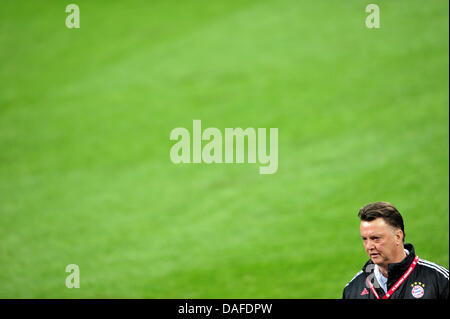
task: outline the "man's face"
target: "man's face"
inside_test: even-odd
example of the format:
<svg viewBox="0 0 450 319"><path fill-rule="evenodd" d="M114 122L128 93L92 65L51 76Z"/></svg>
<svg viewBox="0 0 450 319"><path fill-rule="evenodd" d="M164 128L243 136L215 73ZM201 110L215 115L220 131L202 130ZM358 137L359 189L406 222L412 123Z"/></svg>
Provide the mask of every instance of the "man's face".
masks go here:
<svg viewBox="0 0 450 319"><path fill-rule="evenodd" d="M402 244L402 237L401 230L396 230L381 218L370 221L361 221L360 226L360 232L366 252L374 263L381 266L385 266L390 263L391 263L398 249L399 244Z"/></svg>

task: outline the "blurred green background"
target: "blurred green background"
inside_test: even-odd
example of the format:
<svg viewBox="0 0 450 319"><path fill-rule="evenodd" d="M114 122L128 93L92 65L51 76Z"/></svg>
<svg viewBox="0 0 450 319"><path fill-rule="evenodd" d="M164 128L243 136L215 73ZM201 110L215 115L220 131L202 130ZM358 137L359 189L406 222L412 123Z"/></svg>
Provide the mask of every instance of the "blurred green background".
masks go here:
<svg viewBox="0 0 450 319"><path fill-rule="evenodd" d="M449 268L449 241L448 2L443 0L423 1L401 0L376 2L380 7L381 29L368 29L365 25L367 1L236 0L72 1L80 6L81 29L69 29L65 27L67 1L4 1L0 5L0 298L341 298L343 288L367 260L359 234L358 209L366 203L380 200L393 202L405 217L406 241L415 244L417 255ZM192 128L192 119L200 119L203 127L279 128L279 169L274 175L259 175L258 164L173 164L169 159L171 129L178 127ZM65 267L71 263L80 265L81 289L67 289Z"/></svg>

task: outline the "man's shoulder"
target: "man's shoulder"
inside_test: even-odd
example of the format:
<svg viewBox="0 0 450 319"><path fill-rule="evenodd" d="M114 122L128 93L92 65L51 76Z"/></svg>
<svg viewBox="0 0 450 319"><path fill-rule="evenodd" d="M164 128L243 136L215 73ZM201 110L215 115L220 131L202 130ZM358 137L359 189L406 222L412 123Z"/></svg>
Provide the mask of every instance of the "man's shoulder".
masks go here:
<svg viewBox="0 0 450 319"><path fill-rule="evenodd" d="M343 298L346 299L353 299L360 298L362 292L366 286L365 287L366 276L363 270L362 270L358 272L357 272L347 284L344 288L343 293Z"/></svg>
<svg viewBox="0 0 450 319"><path fill-rule="evenodd" d="M359 284L360 282L365 280L365 275L363 271L364 270L359 270L361 271L357 272L347 284L345 287L352 286L356 284Z"/></svg>
<svg viewBox="0 0 450 319"><path fill-rule="evenodd" d="M425 274L429 276L437 276L439 279L448 281L449 279L449 273L448 269L442 266L427 260L420 258L419 259L417 263L418 269Z"/></svg>
<svg viewBox="0 0 450 319"><path fill-rule="evenodd" d="M345 287L346 287L363 283L365 286L365 283L366 279L369 274L373 273L374 267L374 266L373 262L369 259L364 265L361 270L357 272L347 284Z"/></svg>

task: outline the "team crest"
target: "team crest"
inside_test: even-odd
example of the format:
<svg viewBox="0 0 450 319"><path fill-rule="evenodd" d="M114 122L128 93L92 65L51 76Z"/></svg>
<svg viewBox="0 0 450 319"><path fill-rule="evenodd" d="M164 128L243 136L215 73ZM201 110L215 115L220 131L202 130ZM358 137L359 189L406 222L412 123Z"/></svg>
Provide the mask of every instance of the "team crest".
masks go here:
<svg viewBox="0 0 450 319"><path fill-rule="evenodd" d="M420 282L416 282L413 284L411 284L412 289L411 292L413 297L418 299L424 296L424 290L425 284L424 284Z"/></svg>

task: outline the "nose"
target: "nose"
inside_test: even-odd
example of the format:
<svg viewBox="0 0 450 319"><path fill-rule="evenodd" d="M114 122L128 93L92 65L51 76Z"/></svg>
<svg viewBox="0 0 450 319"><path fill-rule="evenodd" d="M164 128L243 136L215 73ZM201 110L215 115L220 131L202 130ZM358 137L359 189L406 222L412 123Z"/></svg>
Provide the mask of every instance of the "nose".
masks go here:
<svg viewBox="0 0 450 319"><path fill-rule="evenodd" d="M375 249L375 246L373 242L374 241L368 240L365 243L365 245L366 251L370 251Z"/></svg>

